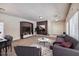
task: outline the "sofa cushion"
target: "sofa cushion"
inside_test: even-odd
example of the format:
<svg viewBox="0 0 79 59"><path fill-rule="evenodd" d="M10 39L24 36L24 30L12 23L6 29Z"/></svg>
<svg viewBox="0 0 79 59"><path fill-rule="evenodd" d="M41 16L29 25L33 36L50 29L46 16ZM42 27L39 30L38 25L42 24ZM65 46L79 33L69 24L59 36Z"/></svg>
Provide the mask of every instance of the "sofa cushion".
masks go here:
<svg viewBox="0 0 79 59"><path fill-rule="evenodd" d="M77 46L78 41L74 38L70 36L66 35L67 36L63 39L67 42L72 42L73 46L72 48L75 48L76 44Z"/></svg>
<svg viewBox="0 0 79 59"><path fill-rule="evenodd" d="M64 39L67 43L68 42L71 40L71 37L67 35L64 37Z"/></svg>
<svg viewBox="0 0 79 59"><path fill-rule="evenodd" d="M62 38L57 38L55 42L54 41L53 45L56 44L61 44L62 41L63 43L64 39Z"/></svg>
<svg viewBox="0 0 79 59"><path fill-rule="evenodd" d="M79 42L74 49L75 49L79 50Z"/></svg>
<svg viewBox="0 0 79 59"><path fill-rule="evenodd" d="M73 48L75 48L78 43L79 42L75 39L73 38L69 41L73 43Z"/></svg>

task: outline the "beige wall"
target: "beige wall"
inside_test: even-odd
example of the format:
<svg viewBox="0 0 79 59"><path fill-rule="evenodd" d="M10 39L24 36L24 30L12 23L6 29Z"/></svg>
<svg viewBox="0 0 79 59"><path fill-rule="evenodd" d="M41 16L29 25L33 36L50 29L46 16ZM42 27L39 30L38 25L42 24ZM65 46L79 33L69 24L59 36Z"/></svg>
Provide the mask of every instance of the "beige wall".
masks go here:
<svg viewBox="0 0 79 59"><path fill-rule="evenodd" d="M69 12L67 16L66 21L69 21L72 16L78 11L79 11L79 3L73 3L70 8Z"/></svg>
<svg viewBox="0 0 79 59"><path fill-rule="evenodd" d="M62 34L65 30L65 22L63 21L57 21L59 22L52 21L48 21L48 34Z"/></svg>
<svg viewBox="0 0 79 59"><path fill-rule="evenodd" d="M2 14L0 14L0 22L3 22L4 24L4 33L5 35L8 34L13 36L14 40L16 40L20 38L20 21L24 21L31 22L34 24L35 24L35 22L28 20L17 17L8 15Z"/></svg>
<svg viewBox="0 0 79 59"><path fill-rule="evenodd" d="M34 24L34 29L36 26L36 22L24 19L22 19L22 18L9 15L3 14L0 13L0 22L4 22L4 33L5 35L8 34L13 36L14 38L14 40L16 40L20 38L20 21L24 21L31 22ZM65 22L64 21L58 22L48 21L48 34L63 34L61 33L65 31Z"/></svg>

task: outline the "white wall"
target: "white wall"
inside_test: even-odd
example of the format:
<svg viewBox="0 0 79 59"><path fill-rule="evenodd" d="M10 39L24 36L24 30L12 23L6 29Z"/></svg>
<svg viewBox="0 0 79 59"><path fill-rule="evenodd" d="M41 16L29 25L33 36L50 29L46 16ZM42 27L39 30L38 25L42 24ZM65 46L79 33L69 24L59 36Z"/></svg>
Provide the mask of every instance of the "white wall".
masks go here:
<svg viewBox="0 0 79 59"><path fill-rule="evenodd" d="M4 14L0 14L0 22L4 22L4 33L5 35L8 34L13 36L14 40L20 39L20 21L25 21L30 22L34 24L34 28L35 26L35 22L33 21L28 20L20 18L21 17L17 17Z"/></svg>
<svg viewBox="0 0 79 59"><path fill-rule="evenodd" d="M48 34L58 34L58 35L63 33L65 30L65 22L63 21L56 21L58 22L54 21L48 21Z"/></svg>

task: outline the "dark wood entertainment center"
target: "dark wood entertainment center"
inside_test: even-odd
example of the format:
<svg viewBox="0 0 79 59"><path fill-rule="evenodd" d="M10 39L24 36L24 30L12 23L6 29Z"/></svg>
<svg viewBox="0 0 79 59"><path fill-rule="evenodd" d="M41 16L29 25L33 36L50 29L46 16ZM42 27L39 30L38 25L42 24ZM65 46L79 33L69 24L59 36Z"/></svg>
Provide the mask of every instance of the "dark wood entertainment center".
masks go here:
<svg viewBox="0 0 79 59"><path fill-rule="evenodd" d="M48 31L48 27L47 29L48 25L47 27L47 21L40 21L38 22L37 23L37 27L40 29L37 30L37 34L47 35Z"/></svg>
<svg viewBox="0 0 79 59"><path fill-rule="evenodd" d="M23 21L21 22L20 23L20 38L23 39L23 35L33 34L33 24L29 22L25 22Z"/></svg>

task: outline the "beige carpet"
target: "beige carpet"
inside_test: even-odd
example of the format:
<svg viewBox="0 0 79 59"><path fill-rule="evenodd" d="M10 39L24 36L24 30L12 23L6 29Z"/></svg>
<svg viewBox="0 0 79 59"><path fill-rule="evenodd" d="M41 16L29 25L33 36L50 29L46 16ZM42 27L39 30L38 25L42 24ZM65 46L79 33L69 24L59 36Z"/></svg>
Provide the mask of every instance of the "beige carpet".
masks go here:
<svg viewBox="0 0 79 59"><path fill-rule="evenodd" d="M20 39L16 41L15 41L11 44L13 45L12 52L11 52L9 48L8 50L8 56L16 56L16 54L14 48L16 46L29 46L35 43L37 43L38 40L37 39L41 37L45 37L43 36L34 36L24 39ZM46 37L49 38L51 40L55 40L55 37ZM1 54L4 55L4 52Z"/></svg>

